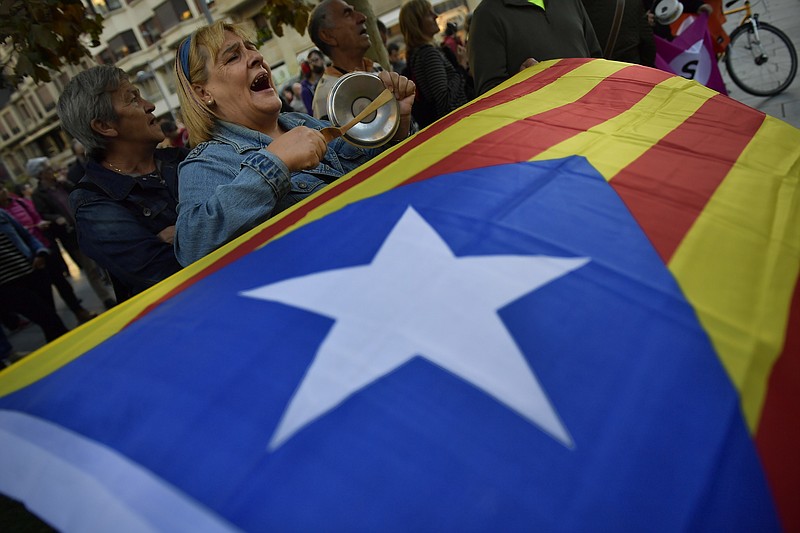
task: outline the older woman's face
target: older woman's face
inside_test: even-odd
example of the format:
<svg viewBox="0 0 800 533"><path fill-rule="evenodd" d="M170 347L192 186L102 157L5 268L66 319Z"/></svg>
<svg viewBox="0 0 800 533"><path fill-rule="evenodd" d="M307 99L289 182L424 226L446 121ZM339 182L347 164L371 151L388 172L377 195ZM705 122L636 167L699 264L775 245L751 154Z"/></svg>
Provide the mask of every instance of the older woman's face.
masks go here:
<svg viewBox="0 0 800 533"><path fill-rule="evenodd" d="M132 84L127 79L123 79L117 89L111 93L112 104L118 117L115 123L117 135L112 142L120 141L150 143L157 144L163 140L164 136L154 114L155 106L141 96L139 89Z"/></svg>
<svg viewBox="0 0 800 533"><path fill-rule="evenodd" d="M281 108L281 102L276 91L269 68L253 43L247 42L232 32L225 32L224 42L216 58L210 59L208 64L209 78L204 88L208 99L214 98L211 108L218 117L229 122L240 124L258 131L265 117L277 116Z"/></svg>

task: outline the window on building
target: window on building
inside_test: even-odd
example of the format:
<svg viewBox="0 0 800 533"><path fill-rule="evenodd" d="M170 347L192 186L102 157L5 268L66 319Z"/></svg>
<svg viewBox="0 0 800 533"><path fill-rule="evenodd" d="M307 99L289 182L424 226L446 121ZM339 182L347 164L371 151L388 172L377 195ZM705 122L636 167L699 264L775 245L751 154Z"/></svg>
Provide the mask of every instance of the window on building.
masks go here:
<svg viewBox="0 0 800 533"><path fill-rule="evenodd" d="M153 103L161 99L160 95L159 88L152 72L141 70L137 74L134 80L140 89L142 97L152 103Z"/></svg>
<svg viewBox="0 0 800 533"><path fill-rule="evenodd" d="M70 75L65 72L60 72L57 76L54 81L56 88L59 93L63 91L64 87L66 86L70 79Z"/></svg>
<svg viewBox="0 0 800 533"><path fill-rule="evenodd" d="M5 140L9 139L10 135L4 124L0 121L0 139Z"/></svg>
<svg viewBox="0 0 800 533"><path fill-rule="evenodd" d="M34 119L27 105L24 101L21 101L16 105L23 122L29 123Z"/></svg>
<svg viewBox="0 0 800 533"><path fill-rule="evenodd" d="M162 29L154 17L144 21L139 27L139 29L147 45L151 45L159 40L162 32Z"/></svg>
<svg viewBox="0 0 800 533"><path fill-rule="evenodd" d="M132 53L139 51L141 47L133 31L131 30L127 30L112 38L109 42L108 50L110 51L112 58L111 64L112 63L121 59Z"/></svg>
<svg viewBox="0 0 800 533"><path fill-rule="evenodd" d="M17 121L12 113L9 111L3 115L3 119L10 130L12 135L14 135L20 132L20 129Z"/></svg>
<svg viewBox="0 0 800 533"><path fill-rule="evenodd" d="M166 31L183 21L192 18L192 14L185 0L169 0L161 4L154 9L154 23L160 28L161 32Z"/></svg>
<svg viewBox="0 0 800 533"><path fill-rule="evenodd" d="M91 0L94 7L97 12L102 13L106 13L120 8L123 6L119 0Z"/></svg>
<svg viewBox="0 0 800 533"><path fill-rule="evenodd" d="M49 85L44 85L36 88L36 93L38 97L43 109L47 112L53 110L56 106L56 102L50 89Z"/></svg>
<svg viewBox="0 0 800 533"><path fill-rule="evenodd" d="M273 33L267 19L263 14L259 13L251 19L257 32L257 40L260 45L268 41L273 38Z"/></svg>
<svg viewBox="0 0 800 533"><path fill-rule="evenodd" d="M104 49L95 57L98 63L106 65L113 65L115 61L113 55L109 49Z"/></svg>

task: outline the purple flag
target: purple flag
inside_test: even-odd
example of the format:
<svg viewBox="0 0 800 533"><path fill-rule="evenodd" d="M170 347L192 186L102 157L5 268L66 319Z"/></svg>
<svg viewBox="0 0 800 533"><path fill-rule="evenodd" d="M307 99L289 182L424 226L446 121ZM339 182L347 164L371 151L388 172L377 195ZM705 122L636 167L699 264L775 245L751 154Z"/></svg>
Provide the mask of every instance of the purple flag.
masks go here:
<svg viewBox="0 0 800 533"><path fill-rule="evenodd" d="M657 68L698 82L723 94L728 95L718 67L717 61L708 27L708 15L703 13L695 17L693 22L672 41L668 41L655 35L657 54L655 64Z"/></svg>

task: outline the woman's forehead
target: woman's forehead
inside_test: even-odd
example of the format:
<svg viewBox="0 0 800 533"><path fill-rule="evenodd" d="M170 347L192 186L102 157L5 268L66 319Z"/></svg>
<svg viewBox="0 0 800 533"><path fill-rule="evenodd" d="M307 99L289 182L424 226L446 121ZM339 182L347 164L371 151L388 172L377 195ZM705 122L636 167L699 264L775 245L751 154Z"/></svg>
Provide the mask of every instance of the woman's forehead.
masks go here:
<svg viewBox="0 0 800 533"><path fill-rule="evenodd" d="M234 50L242 45L244 41L240 36L228 30L226 30L223 35L223 40L216 55L219 57L230 51Z"/></svg>

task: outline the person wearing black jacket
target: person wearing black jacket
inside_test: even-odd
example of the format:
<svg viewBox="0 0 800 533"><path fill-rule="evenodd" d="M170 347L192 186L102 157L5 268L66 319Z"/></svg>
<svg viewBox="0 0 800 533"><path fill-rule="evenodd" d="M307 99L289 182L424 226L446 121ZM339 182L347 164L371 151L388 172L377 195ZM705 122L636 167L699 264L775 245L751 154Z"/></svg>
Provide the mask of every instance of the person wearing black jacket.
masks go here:
<svg viewBox="0 0 800 533"><path fill-rule="evenodd" d="M123 70L110 66L97 66L78 74L67 85L58 101L58 111L63 127L86 147L88 158L85 175L70 194L70 202L74 210L79 243L83 252L108 271L111 276L118 302L124 300L152 286L181 269L173 250L173 236L177 217L178 165L188 154L188 148L155 149L165 136L153 113L155 106L143 98Z"/></svg>

